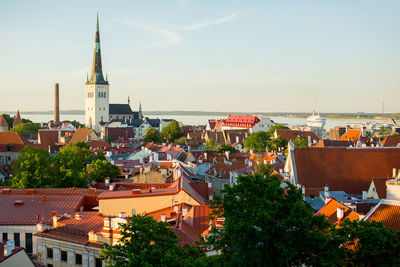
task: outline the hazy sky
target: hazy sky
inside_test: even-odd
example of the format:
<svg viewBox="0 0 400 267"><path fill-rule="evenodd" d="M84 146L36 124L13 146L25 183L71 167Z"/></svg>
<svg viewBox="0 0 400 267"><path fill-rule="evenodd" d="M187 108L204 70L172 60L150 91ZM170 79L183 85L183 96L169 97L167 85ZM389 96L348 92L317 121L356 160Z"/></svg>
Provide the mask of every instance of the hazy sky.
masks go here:
<svg viewBox="0 0 400 267"><path fill-rule="evenodd" d="M386 112L400 112L400 0L316 0L236 1L232 0L86 1L0 1L0 110L52 110L54 101L54 82L60 82L61 109L83 109L86 74L91 71L94 41L96 11L99 10L101 45L104 71L109 77L111 103L125 103L128 95L133 99L133 109L137 108L140 99L144 110L188 110L262 112L276 111L307 112L314 110L322 112L381 112L383 98Z"/></svg>

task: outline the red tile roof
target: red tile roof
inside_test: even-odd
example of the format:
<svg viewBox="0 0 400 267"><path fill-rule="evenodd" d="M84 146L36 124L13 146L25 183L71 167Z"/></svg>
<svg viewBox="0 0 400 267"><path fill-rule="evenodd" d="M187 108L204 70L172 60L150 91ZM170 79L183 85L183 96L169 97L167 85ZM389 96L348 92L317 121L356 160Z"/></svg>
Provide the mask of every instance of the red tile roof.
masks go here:
<svg viewBox="0 0 400 267"><path fill-rule="evenodd" d="M298 183L305 186L306 190L312 188L320 190L327 184L332 191L344 191L350 194L359 194L364 190L368 189L372 178L377 177L391 177L393 168L400 168L400 148L356 148L312 147L295 148L294 153L295 162L297 171Z"/></svg>
<svg viewBox="0 0 400 267"><path fill-rule="evenodd" d="M15 126L22 123L22 121L19 110L17 110L17 112L14 118L13 125L14 128Z"/></svg>
<svg viewBox="0 0 400 267"><path fill-rule="evenodd" d="M361 130L352 129L348 129L339 139L339 141L346 141L355 142L360 138L362 133Z"/></svg>
<svg viewBox="0 0 400 267"><path fill-rule="evenodd" d="M0 127L7 127L8 129L8 124L2 115L0 115Z"/></svg>
<svg viewBox="0 0 400 267"><path fill-rule="evenodd" d="M344 217L343 219L357 220L361 217L360 216L359 214L348 207L340 203L334 199L330 199L316 214L317 215L325 215L327 219L330 223L337 223L337 209L339 208L343 208L344 210Z"/></svg>
<svg viewBox="0 0 400 267"><path fill-rule="evenodd" d="M63 241L70 242L83 245L87 245L102 248L102 244L89 242L88 237L88 233L93 230L95 232L99 232L102 230L104 223L104 218L98 215L98 212L81 212L83 218L79 220L74 218L74 213L71 218L62 218L57 222L60 226L40 233L36 233L35 236L43 237Z"/></svg>
<svg viewBox="0 0 400 267"><path fill-rule="evenodd" d="M321 140L317 143L312 145L312 146L319 147L350 147L353 143L349 141L330 140L329 140L325 139L326 140Z"/></svg>
<svg viewBox="0 0 400 267"><path fill-rule="evenodd" d="M251 128L261 120L256 116L244 115L229 115L227 119L223 122L223 126L231 127L250 128Z"/></svg>
<svg viewBox="0 0 400 267"><path fill-rule="evenodd" d="M397 147L400 143L400 135L397 135L393 136L389 136L385 137L383 141L382 142L382 146L385 147Z"/></svg>
<svg viewBox="0 0 400 267"><path fill-rule="evenodd" d="M277 136L281 136L282 137L288 141L293 140L298 137L301 136L307 139L308 139L309 135L311 138L312 143L313 143L320 140L318 136L313 132L309 131L292 130L286 129L276 129L276 132Z"/></svg>

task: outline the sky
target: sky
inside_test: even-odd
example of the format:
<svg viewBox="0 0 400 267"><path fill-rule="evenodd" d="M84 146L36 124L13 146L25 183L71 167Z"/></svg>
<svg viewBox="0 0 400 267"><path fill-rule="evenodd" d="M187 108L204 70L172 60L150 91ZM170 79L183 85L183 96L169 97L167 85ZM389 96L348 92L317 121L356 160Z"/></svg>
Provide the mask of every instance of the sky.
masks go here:
<svg viewBox="0 0 400 267"><path fill-rule="evenodd" d="M91 72L94 43L96 12L99 12L103 70L110 82L110 103L126 103L129 94L133 110L137 110L140 100L144 111L167 110L181 110L256 112L382 112L383 101L386 112L400 112L400 15L400 0L289 0L265 1L207 0L51 1L19 1L5 0L0 3L0 111L46 111L54 107L54 83L60 83L60 105L62 110L84 110L84 86L87 74Z"/></svg>

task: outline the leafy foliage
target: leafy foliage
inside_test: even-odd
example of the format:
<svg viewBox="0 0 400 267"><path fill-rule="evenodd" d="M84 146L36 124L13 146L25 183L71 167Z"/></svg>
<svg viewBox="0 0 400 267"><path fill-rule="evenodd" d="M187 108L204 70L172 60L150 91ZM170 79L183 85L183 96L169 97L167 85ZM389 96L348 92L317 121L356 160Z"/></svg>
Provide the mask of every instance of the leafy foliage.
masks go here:
<svg viewBox="0 0 400 267"><path fill-rule="evenodd" d="M272 126L269 128L268 134L269 133L272 137L276 129L290 129L290 128L284 125L280 124L277 124Z"/></svg>
<svg viewBox="0 0 400 267"><path fill-rule="evenodd" d="M268 143L268 149L272 151L278 152L279 151L284 151L286 150L288 145L288 141L281 136L276 137L278 138L271 139Z"/></svg>
<svg viewBox="0 0 400 267"><path fill-rule="evenodd" d="M182 136L182 130L178 122L176 121L171 121L167 126L162 129L161 136L163 139L169 142L172 142Z"/></svg>
<svg viewBox="0 0 400 267"><path fill-rule="evenodd" d="M269 141L271 137L269 133L261 131L257 131L259 132L252 133L248 138L244 140L244 147L245 147L247 151L253 150L255 152L265 152Z"/></svg>
<svg viewBox="0 0 400 267"><path fill-rule="evenodd" d="M272 175L272 174L275 170L275 168L271 165L268 164L263 161L262 157L257 157L255 161L254 168L254 174L258 175L267 176Z"/></svg>
<svg viewBox="0 0 400 267"><path fill-rule="evenodd" d="M12 128L10 131L16 132L20 134L36 133L41 128L40 123L37 123L28 122L24 123L21 123Z"/></svg>
<svg viewBox="0 0 400 267"><path fill-rule="evenodd" d="M148 129L147 129L143 139L144 142L150 142L159 143L163 142L163 139L161 137L160 131L154 128L150 128Z"/></svg>
<svg viewBox="0 0 400 267"><path fill-rule="evenodd" d="M296 137L293 141L295 145L295 147L307 147L308 145L308 139L302 136L297 136L299 137Z"/></svg>
<svg viewBox="0 0 400 267"><path fill-rule="evenodd" d="M90 166L89 168L88 175L90 180L98 182L104 182L105 178L108 177L112 178L118 175L120 175L120 171L118 167L105 160L95 159L97 160L92 161Z"/></svg>
<svg viewBox="0 0 400 267"><path fill-rule="evenodd" d="M205 152L210 153L217 153L219 149L219 147L216 140L212 139L208 139L206 143L205 142L204 150Z"/></svg>
<svg viewBox="0 0 400 267"><path fill-rule="evenodd" d="M151 217L142 217L135 214L127 223L122 225L120 230L122 237L119 243L111 246L106 244L104 249L101 250L101 259L105 261L107 265L114 266L193 266L201 264L205 257L204 253L199 248L189 246L181 247L177 246L178 238L166 222L157 222Z"/></svg>
<svg viewBox="0 0 400 267"><path fill-rule="evenodd" d="M218 151L219 153L223 153L229 151L230 153L234 153L237 152L235 148L230 145L224 144L226 145L222 145L218 147Z"/></svg>
<svg viewBox="0 0 400 267"><path fill-rule="evenodd" d="M175 143L182 145L185 145L186 143L186 138L182 136L182 137L179 138L174 140L174 144Z"/></svg>
<svg viewBox="0 0 400 267"><path fill-rule="evenodd" d="M302 193L291 184L287 184L286 190L282 188L277 177L273 176L251 175L247 176L240 176L236 185L223 189L224 199L215 195L212 205L214 217L225 217L224 229L213 229L212 234L208 239L208 245L214 249L221 251L222 255L220 259L223 265L234 266L281 266L320 265L328 264L336 258L335 249L330 249L338 245L333 242L330 233L332 226L321 216L314 216L311 207L303 202Z"/></svg>
<svg viewBox="0 0 400 267"><path fill-rule="evenodd" d="M51 164L49 154L47 151L26 146L19 153L18 159L12 167L13 175L10 182L12 187L19 188L34 188L47 187L53 183L54 183L51 173Z"/></svg>

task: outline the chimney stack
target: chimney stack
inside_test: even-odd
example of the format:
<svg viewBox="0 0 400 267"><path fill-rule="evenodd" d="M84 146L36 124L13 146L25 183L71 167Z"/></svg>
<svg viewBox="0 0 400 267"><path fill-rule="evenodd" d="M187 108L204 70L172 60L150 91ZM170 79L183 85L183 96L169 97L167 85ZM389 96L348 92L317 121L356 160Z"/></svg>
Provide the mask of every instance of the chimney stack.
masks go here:
<svg viewBox="0 0 400 267"><path fill-rule="evenodd" d="M59 85L57 82L55 85L55 102L54 117L54 121L55 123L60 122L59 109Z"/></svg>
<svg viewBox="0 0 400 267"><path fill-rule="evenodd" d="M337 222L340 223L344 220L344 209L342 207L338 207L337 210Z"/></svg>

